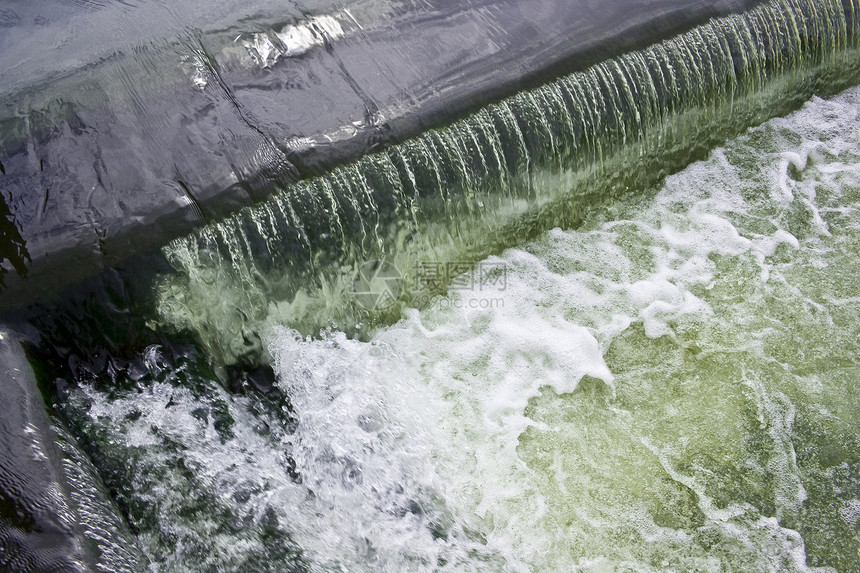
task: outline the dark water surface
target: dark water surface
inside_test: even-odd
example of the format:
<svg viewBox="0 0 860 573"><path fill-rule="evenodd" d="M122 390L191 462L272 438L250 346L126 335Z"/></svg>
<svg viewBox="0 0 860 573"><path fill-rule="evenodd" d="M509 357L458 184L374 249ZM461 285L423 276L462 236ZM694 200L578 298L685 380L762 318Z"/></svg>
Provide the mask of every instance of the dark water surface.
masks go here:
<svg viewBox="0 0 860 573"><path fill-rule="evenodd" d="M580 2L489 0L463 2L371 1L350 3L110 2L15 2L4 4L0 48L1 141L0 146L6 219L15 223L3 231L17 247L3 252L7 286L1 304L30 299L137 253L151 249L205 222L267 196L276 188L449 120L488 102L632 48L642 47L714 16L751 6L749 0L724 0L692 3L675 0ZM25 267L31 280L19 281Z"/></svg>

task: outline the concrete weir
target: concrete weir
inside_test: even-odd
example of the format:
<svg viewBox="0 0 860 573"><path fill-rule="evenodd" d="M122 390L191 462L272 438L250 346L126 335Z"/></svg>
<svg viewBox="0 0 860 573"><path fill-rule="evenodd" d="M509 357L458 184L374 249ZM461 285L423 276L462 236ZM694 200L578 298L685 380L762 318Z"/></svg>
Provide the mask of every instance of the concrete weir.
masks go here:
<svg viewBox="0 0 860 573"><path fill-rule="evenodd" d="M643 47L716 17L750 8L756 0L615 0L601 1L507 0L388 2L371 0L315 13L293 9L289 14L210 14L176 10L162 15L155 6L102 3L64 18L47 18L45 12L70 10L47 1L4 10L6 24L0 48L0 217L1 308L33 300L135 254L154 249L204 223L268 196L274 189L450 121L482 105L629 50ZM90 39L114 21L121 30L96 43ZM40 38L61 44L44 52L32 49ZM138 24L163 21L163 26Z"/></svg>

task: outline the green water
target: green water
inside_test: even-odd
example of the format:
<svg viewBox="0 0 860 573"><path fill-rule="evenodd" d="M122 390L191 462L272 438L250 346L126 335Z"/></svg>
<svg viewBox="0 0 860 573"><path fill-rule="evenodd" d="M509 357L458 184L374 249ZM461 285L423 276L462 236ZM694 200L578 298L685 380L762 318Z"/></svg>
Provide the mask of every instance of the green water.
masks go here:
<svg viewBox="0 0 860 573"><path fill-rule="evenodd" d="M310 336L329 326L368 341L376 328L397 321L402 310L447 289L420 289L414 270L424 263L475 262L556 227L578 226L587 207L652 186L749 126L795 109L814 94L832 94L860 81L856 44L860 23L853 3L782 0L761 5L745 14L721 18L643 50L624 55L489 106L449 126L426 133L313 179L285 187L264 202L165 246L164 252L176 270L158 280L156 326L192 332L210 355L223 364L256 363L266 354L263 331L283 323ZM398 304L370 311L355 303L353 279L363 263L378 258L396 266L405 277Z"/></svg>
<svg viewBox="0 0 860 573"><path fill-rule="evenodd" d="M132 524L156 571L791 571L860 569L860 449L856 432L860 237L860 88L819 100L859 81L854 3L780 1L727 18L484 108L471 116L278 192L271 199L164 247L174 271L157 278L152 326L195 341L197 347L148 347L129 368L78 381L60 407ZM234 364L272 366L281 395L234 395L223 388ZM389 274L362 276L373 259L382 259ZM366 296L390 287L385 306Z"/></svg>
<svg viewBox="0 0 860 573"><path fill-rule="evenodd" d="M74 391L64 407L126 509L156 570L469 571L854 571L860 569L860 393L857 389L860 323L860 89L853 88L830 100L814 98L798 112L752 129L659 185L589 208L576 229L555 229L484 260L450 282L448 294L405 310L401 319L362 342L333 329L308 339L287 326L269 326L263 334L281 388L291 401L292 416L284 403L231 395L220 388L210 362L166 357L162 348L150 347L136 380L95 380ZM476 271L504 268L504 281L469 283ZM537 185L563 185L566 179L545 177Z"/></svg>
<svg viewBox="0 0 860 573"><path fill-rule="evenodd" d="M598 217L575 235L559 233L524 249L537 257L534 266L561 276L573 276L589 285L589 299L552 297L555 312L593 329L614 379L612 389L594 381L563 395L542 386L523 413L536 424L519 436L518 451L547 506L546 521L556 525L554 571L589 558L656 570L793 570L802 564L804 542L808 564L850 571L858 569L857 393L858 327L858 196L857 96L833 105L814 102L793 120L774 122L715 153L708 162L671 179L652 204L631 205ZM623 331L601 334L619 313L631 322Z"/></svg>

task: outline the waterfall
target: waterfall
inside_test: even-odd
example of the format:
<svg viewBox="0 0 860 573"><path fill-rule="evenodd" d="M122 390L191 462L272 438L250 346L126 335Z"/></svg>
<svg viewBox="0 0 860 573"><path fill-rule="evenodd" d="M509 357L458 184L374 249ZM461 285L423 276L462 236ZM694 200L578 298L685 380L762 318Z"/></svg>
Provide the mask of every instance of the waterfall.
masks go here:
<svg viewBox="0 0 860 573"><path fill-rule="evenodd" d="M632 52L490 105L451 124L373 153L318 177L284 185L268 199L168 244L163 250L175 271L158 278L158 315L169 328L190 329L220 363L256 362L263 350L258 331L264 324L287 324L310 335L331 324L362 337L376 325L392 322L428 288L415 278L415 267L426 261L461 261L467 264L555 226L573 227L587 207L633 188L648 188L739 131L797 107L812 95L833 93L856 82L860 74L856 49L860 34L860 5L852 0L777 0L740 14L720 18L643 50ZM389 262L403 276L398 305L369 310L355 303L354 281L361 264L374 260ZM535 195L534 180L552 180L551 192Z"/></svg>

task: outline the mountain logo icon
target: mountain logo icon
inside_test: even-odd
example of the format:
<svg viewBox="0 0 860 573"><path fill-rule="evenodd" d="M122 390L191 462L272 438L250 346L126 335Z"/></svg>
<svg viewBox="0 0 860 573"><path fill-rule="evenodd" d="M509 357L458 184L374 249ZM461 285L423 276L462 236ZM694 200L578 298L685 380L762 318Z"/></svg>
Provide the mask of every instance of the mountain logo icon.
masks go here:
<svg viewBox="0 0 860 573"><path fill-rule="evenodd" d="M372 260L364 263L359 267L353 280L353 294L356 301L361 307L371 311L383 311L395 306L403 291L403 275L393 264L383 260Z"/></svg>

